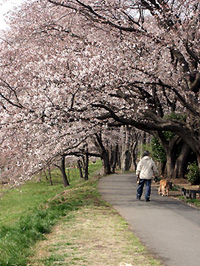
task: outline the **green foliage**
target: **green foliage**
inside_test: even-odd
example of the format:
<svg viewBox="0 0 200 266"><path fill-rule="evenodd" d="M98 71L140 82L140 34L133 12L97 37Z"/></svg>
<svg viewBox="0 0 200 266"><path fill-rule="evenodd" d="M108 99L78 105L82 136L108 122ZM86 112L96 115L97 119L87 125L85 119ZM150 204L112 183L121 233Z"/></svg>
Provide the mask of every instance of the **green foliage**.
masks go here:
<svg viewBox="0 0 200 266"><path fill-rule="evenodd" d="M162 162L166 162L166 154L163 147L160 143L158 139L154 137L152 139L152 155L154 159L155 157L155 160Z"/></svg>
<svg viewBox="0 0 200 266"><path fill-rule="evenodd" d="M152 139L152 154L154 158L158 161L163 162L163 163L166 162L166 154L164 149L162 145L158 139L154 137ZM186 117L186 116L182 114L172 113L169 115L165 116L165 118L174 120L185 121ZM167 131L163 131L165 132L162 132L167 141L169 141L173 138L175 134L173 132ZM178 156L180 148L181 147L177 147L177 152L176 150L177 156Z"/></svg>
<svg viewBox="0 0 200 266"><path fill-rule="evenodd" d="M168 115L165 115L165 118L173 120L184 121L186 121L186 114L180 113L175 113L173 112Z"/></svg>
<svg viewBox="0 0 200 266"><path fill-rule="evenodd" d="M154 159L155 157L155 160L165 163L163 162L166 162L166 153L162 145L158 139L154 137L152 139L152 155ZM167 132L162 132L166 140L169 141L174 137L174 133L173 133L169 131L165 131Z"/></svg>
<svg viewBox="0 0 200 266"><path fill-rule="evenodd" d="M191 204L192 204L197 207L199 208L200 206L200 200L198 199L187 199L183 196L179 196L179 200L180 199L185 202Z"/></svg>
<svg viewBox="0 0 200 266"><path fill-rule="evenodd" d="M148 150L152 155L152 145L149 143L145 143L147 144L139 144L138 147L138 157L142 157L142 155L144 152L144 151Z"/></svg>
<svg viewBox="0 0 200 266"><path fill-rule="evenodd" d="M192 204L193 204L197 207L200 207L200 200L198 199L186 199L186 202Z"/></svg>
<svg viewBox="0 0 200 266"><path fill-rule="evenodd" d="M173 184L172 188L169 190L174 191L180 191L181 187L180 185Z"/></svg>
<svg viewBox="0 0 200 266"><path fill-rule="evenodd" d="M72 182L74 184L64 190L66 194L68 190L69 195L67 198L62 195L63 189L61 178L56 178L55 186L50 186L44 179L40 184L33 181L28 182L18 189L13 189L7 192L1 200L2 209L1 213L0 238L0 266L8 265L23 266L27 265L27 259L30 255L30 248L38 239L44 239L45 234L50 232L52 227L61 217L67 215L71 210L76 210L84 204L90 204L88 198L92 198L96 190L92 188L96 187L96 182L90 180L86 182L80 179L77 170L77 175ZM91 165L89 169L90 174L94 174L97 169L101 167L101 162L96 165ZM51 200L56 194L61 194L57 199ZM69 192L75 188L73 193ZM17 212L15 209L16 206Z"/></svg>
<svg viewBox="0 0 200 266"><path fill-rule="evenodd" d="M188 165L188 172L187 176L189 183L190 181L192 185L196 185L200 184L200 171L198 165L196 163L192 163Z"/></svg>

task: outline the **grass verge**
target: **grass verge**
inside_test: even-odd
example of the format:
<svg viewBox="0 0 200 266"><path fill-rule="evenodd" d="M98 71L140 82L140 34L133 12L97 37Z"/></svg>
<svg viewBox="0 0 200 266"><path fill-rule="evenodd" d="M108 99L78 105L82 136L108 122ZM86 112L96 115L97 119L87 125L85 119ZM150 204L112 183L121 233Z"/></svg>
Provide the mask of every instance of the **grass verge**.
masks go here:
<svg viewBox="0 0 200 266"><path fill-rule="evenodd" d="M29 265L35 266L65 265L70 266L74 265L85 266L103 266L107 265L112 266L117 266L120 262L124 261L133 265L147 266L148 265L161 265L159 261L155 260L147 251L138 238L134 236L125 220L109 205L102 200L96 189L97 181L91 180L60 195L54 199L60 204L64 204L73 199L79 200L75 203L77 208L74 208L54 226L51 234L46 235L46 239L38 242L32 251L33 255L29 260Z"/></svg>
<svg viewBox="0 0 200 266"><path fill-rule="evenodd" d="M187 199L183 196L179 196L179 199L184 202L188 204L193 207L197 208L198 210L200 207L200 199Z"/></svg>
<svg viewBox="0 0 200 266"><path fill-rule="evenodd" d="M138 239L132 233L129 229L128 224L108 205L102 200L96 189L98 178L91 178L86 182L74 181L72 185L66 189L61 188L59 183L56 194L56 189L41 201L38 207L38 200L36 196L32 198L32 207L28 208L24 202L25 208L23 211L23 198L20 204L21 207L15 216L18 218L14 221L12 214L13 209L11 207L11 220L13 221L6 226L3 218L0 230L0 265L10 265L23 266L32 265L37 266L42 265L46 266L55 265L86 265L104 266L108 265L112 266L117 265L122 260L133 264L131 265L160 265L159 261L155 260L145 249ZM14 190L6 194L12 193L16 194ZM24 190L24 186L20 189ZM31 198L31 190L29 195Z"/></svg>
<svg viewBox="0 0 200 266"><path fill-rule="evenodd" d="M1 192L0 205L1 209L0 216L0 266L9 265L21 265L19 266L27 265L27 258L30 254L30 249L35 243L37 241L44 238L46 233L50 232L52 226L57 223L58 220L72 210L78 208L78 206L82 204L82 199L84 192L81 197L75 193L73 198L67 202L62 203L58 200L50 200L57 195L65 191L59 171L54 170L52 174L54 186L50 186L49 182L46 181L44 175L41 182L37 183L37 178L31 181L27 182L23 185L14 189L7 189L1 188ZM85 184L84 180L80 180L78 176L78 170L72 168L71 173L71 177L70 184L72 185L65 190L68 191L77 185ZM97 161L97 164L90 166L89 171L91 176L97 169L101 167L101 163Z"/></svg>

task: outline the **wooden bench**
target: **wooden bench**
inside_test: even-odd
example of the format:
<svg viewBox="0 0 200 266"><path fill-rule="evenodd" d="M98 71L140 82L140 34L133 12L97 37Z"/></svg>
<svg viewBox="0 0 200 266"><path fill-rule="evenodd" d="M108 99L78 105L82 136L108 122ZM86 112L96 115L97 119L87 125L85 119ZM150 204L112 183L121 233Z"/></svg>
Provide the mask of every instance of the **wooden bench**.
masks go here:
<svg viewBox="0 0 200 266"><path fill-rule="evenodd" d="M182 188L182 196L184 196L186 198L192 199L196 199L196 195L199 194L200 196L200 190L196 190L184 188Z"/></svg>

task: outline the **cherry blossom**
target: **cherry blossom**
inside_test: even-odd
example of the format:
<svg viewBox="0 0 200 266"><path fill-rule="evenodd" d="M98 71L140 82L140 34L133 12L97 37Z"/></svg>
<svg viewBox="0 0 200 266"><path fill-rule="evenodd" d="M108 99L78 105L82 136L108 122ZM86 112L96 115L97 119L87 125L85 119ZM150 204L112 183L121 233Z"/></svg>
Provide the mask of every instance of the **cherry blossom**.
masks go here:
<svg viewBox="0 0 200 266"><path fill-rule="evenodd" d="M9 154L13 161L24 169L23 174L28 176L63 154L74 152L87 140L109 126L129 125L153 134L161 131L168 130L172 131L191 147L196 154L200 164L199 119L199 89L200 85L199 62L199 1L153 1L149 0L137 1L71 1L47 0L28 3L23 6L19 12L13 15L10 24L10 31L5 32L4 38L6 41L1 42L0 71L0 106L2 153ZM170 119L168 115L174 112L186 114L186 120Z"/></svg>

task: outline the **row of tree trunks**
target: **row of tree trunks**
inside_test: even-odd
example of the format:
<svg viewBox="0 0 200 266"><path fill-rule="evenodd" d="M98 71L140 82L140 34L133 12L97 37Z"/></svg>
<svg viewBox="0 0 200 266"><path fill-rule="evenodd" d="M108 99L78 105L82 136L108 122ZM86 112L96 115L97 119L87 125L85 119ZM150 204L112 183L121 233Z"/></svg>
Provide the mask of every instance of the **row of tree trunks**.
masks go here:
<svg viewBox="0 0 200 266"><path fill-rule="evenodd" d="M49 180L51 186L53 186L52 176L51 173L51 168L49 164L48 167L48 171L49 179L45 170L43 171L46 179L48 181Z"/></svg>
<svg viewBox="0 0 200 266"><path fill-rule="evenodd" d="M165 137L160 132L157 136L162 144L166 154L166 163L161 163L159 169L159 173L162 175L166 175L166 177L171 179L172 177L173 179L180 178L184 178L186 173L189 156L191 152L191 148L185 143L177 136L175 135L171 140L167 141ZM179 149L178 156L177 155L177 145L180 145Z"/></svg>
<svg viewBox="0 0 200 266"><path fill-rule="evenodd" d="M132 138L131 132L132 128L124 126L120 129L121 137L121 145L116 144L114 145L110 145L103 143L101 136L96 134L96 144L101 154L101 158L103 163L104 175L110 174L115 172L117 166L123 171L129 171L132 165L135 170L137 165L136 161L137 159L137 154L136 150L138 145L138 135ZM165 138L161 135L158 136L165 150L166 154L166 163L159 164L159 171L160 175L165 175L169 178L184 178L187 164L188 155L191 150L189 146L185 143L182 144L180 152L178 157L176 159L175 152L175 148L180 139L180 138L174 135L173 139L167 142ZM82 156L82 160L80 159L76 162L79 170L80 178L85 178L83 179L88 180L89 174L88 170L89 164L89 155L87 147ZM65 169L65 156L62 156L61 161L59 168L62 174L62 178L64 187L66 187L70 185ZM49 172L50 184L53 185L51 175L51 171L49 167Z"/></svg>
<svg viewBox="0 0 200 266"><path fill-rule="evenodd" d="M94 142L96 147L100 154L102 159L104 171L104 175L112 173L114 173L117 167L123 171L129 171L132 166L136 169L136 158L137 160L136 150L138 143L138 139L139 135L138 133L136 134L134 128L129 126L122 126L120 129L120 140L119 142L114 144L110 144L107 142L103 142L101 132L100 134L96 134L96 138Z"/></svg>
<svg viewBox="0 0 200 266"><path fill-rule="evenodd" d="M187 144L182 142L178 136L174 136L170 141L166 141L166 139L159 138L165 150L166 156L166 163L161 163L159 166L159 171L160 175L164 175L168 178L185 178L188 162L189 156L191 152L191 148ZM112 147L112 152L106 152L103 155L104 174L109 174L110 172L114 172L117 164L122 171L126 171L130 170L132 164L132 168L136 170L137 164L136 162L137 158L137 154L136 150L138 146L138 140L136 137L135 142L131 139L130 135L131 129L125 125L121 130L122 139L121 146L121 151L118 146L114 148ZM179 152L177 157L177 145L179 145ZM113 167L110 166L110 161L114 162ZM195 155L194 158L195 160Z"/></svg>
<svg viewBox="0 0 200 266"><path fill-rule="evenodd" d="M101 154L101 158L103 163L104 175L110 174L115 172L117 166L123 171L129 171L132 165L135 170L137 165L136 162L137 158L136 151L138 144L138 136L133 139L131 134L132 128L124 125L120 130L121 138L121 145L116 144L110 145L103 143L102 139L101 134L96 134L96 144ZM189 146L185 143L182 144L180 152L178 157L176 158L175 152L175 148L180 139L179 137L175 136L168 142L162 135L157 135L158 136L165 150L166 154L166 164L161 164L159 168L160 174L165 174L169 178L184 178L187 163L188 155L191 150ZM80 159L76 162L79 170L80 178L85 178L83 179L88 180L89 175L88 171L89 163L89 155L87 147L82 156L82 160ZM69 186L69 181L65 169L65 155L61 159L61 164L59 168L62 174L63 183L64 187ZM50 172L49 173L50 181L51 185L53 184Z"/></svg>

